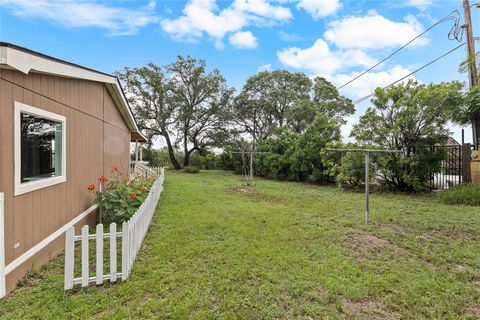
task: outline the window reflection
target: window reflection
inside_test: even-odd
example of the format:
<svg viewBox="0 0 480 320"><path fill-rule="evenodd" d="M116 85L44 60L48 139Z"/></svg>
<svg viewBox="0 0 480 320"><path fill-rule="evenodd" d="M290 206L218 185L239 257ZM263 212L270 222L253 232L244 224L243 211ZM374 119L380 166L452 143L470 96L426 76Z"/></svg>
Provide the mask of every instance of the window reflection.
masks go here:
<svg viewBox="0 0 480 320"><path fill-rule="evenodd" d="M62 176L62 123L54 120L44 118L26 113L21 113L21 182L23 183L51 177Z"/></svg>

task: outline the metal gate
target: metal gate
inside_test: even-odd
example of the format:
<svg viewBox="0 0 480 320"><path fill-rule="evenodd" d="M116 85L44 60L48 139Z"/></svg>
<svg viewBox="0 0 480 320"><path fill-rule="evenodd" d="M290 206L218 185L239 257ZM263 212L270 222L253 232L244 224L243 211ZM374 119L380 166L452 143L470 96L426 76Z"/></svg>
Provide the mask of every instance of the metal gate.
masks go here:
<svg viewBox="0 0 480 320"><path fill-rule="evenodd" d="M437 145L433 146L433 152L442 152L444 155L444 160L441 161L441 167L440 172L432 173L431 179L432 189L447 189L452 186L468 182L470 181L470 167L471 145L467 144L462 145L456 144L451 145Z"/></svg>

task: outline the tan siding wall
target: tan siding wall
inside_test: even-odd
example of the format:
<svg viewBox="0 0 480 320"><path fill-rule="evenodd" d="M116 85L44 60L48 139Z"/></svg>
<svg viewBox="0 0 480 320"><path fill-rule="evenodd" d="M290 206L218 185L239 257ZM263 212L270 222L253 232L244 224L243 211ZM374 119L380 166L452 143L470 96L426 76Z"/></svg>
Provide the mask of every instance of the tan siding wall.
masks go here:
<svg viewBox="0 0 480 320"><path fill-rule="evenodd" d="M129 148L130 134L104 85L100 83L36 74L25 75L19 72L2 70L0 84L0 192L5 192L5 243L7 264L15 259L86 209L92 204L93 196L87 189L88 184L95 183L100 175L110 175L111 166L115 164L127 170L129 159ZM67 182L14 197L14 156L13 112L15 100L23 103L65 116L67 129ZM18 280L33 263L39 264L58 252L62 247L58 242L37 257L26 263L8 278L8 287L12 288ZM14 250L15 243L20 245Z"/></svg>

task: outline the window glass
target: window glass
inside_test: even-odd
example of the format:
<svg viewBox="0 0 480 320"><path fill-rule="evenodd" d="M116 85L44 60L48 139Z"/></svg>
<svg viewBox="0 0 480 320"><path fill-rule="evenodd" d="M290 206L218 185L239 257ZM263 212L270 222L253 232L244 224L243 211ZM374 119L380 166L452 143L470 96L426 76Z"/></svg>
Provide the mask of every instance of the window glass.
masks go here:
<svg viewBox="0 0 480 320"><path fill-rule="evenodd" d="M21 183L29 182L62 175L62 122L44 118L39 116L21 112L20 116L21 122Z"/></svg>

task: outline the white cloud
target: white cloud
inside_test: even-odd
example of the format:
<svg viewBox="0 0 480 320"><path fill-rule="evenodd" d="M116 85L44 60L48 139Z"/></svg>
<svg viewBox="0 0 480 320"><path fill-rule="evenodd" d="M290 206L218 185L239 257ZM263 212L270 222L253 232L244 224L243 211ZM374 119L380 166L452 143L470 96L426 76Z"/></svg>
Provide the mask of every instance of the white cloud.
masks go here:
<svg viewBox="0 0 480 320"><path fill-rule="evenodd" d="M388 19L380 15L376 14L362 17L349 17L339 20L331 22L328 29L324 34L325 39L339 47L345 49L375 49L402 45L410 40L423 31L422 25L411 15L405 17L404 22L396 22ZM420 38L413 43L415 45L425 45L429 42L427 38Z"/></svg>
<svg viewBox="0 0 480 320"><path fill-rule="evenodd" d="M300 0L298 4L297 3L297 8L302 9L309 13L314 19L319 19L330 15L335 13L341 6L339 0Z"/></svg>
<svg viewBox="0 0 480 320"><path fill-rule="evenodd" d="M266 64L259 66L257 70L259 71L257 72L266 71L271 71L273 66L271 65L273 64Z"/></svg>
<svg viewBox="0 0 480 320"><path fill-rule="evenodd" d="M314 74L329 77L335 72L348 67L359 66L368 67L377 62L374 59L369 57L366 53L360 50L349 50L334 52L331 51L327 43L322 39L318 39L310 48L302 49L297 47L293 47L281 50L276 53L281 63L292 68L308 70Z"/></svg>
<svg viewBox="0 0 480 320"><path fill-rule="evenodd" d="M257 46L257 40L255 36L249 31L245 31L243 32L237 32L232 35L229 37L229 41L234 47L243 49L246 48L256 48Z"/></svg>
<svg viewBox="0 0 480 320"><path fill-rule="evenodd" d="M183 10L183 15L175 19L166 19L161 22L162 28L176 40L197 41L206 34L215 41L217 48L219 42L226 34L239 31L244 27L254 24L259 26L264 25L270 25L291 19L292 15L290 9L282 6L276 6L272 5L266 0L235 0L229 7L219 10L216 4L215 0L190 0Z"/></svg>
<svg viewBox="0 0 480 320"><path fill-rule="evenodd" d="M139 29L145 26L160 21L155 14L155 2L151 1L145 6L134 10L121 7L111 6L101 3L93 1L83 1L65 0L60 2L44 0L2 0L2 6L11 10L14 15L25 17L37 17L53 21L67 27L97 27L107 29L111 35L131 35L137 33Z"/></svg>
<svg viewBox="0 0 480 320"><path fill-rule="evenodd" d="M279 39L285 42L296 42L304 39L300 36L296 34L284 32L285 31L279 31L277 34Z"/></svg>
<svg viewBox="0 0 480 320"><path fill-rule="evenodd" d="M376 72L369 72L341 89L341 93L355 100L370 94L378 87L384 87L409 74L411 71L399 65L396 65L388 69ZM361 73L362 72L353 72L348 74L336 74L331 79L336 85L341 86ZM404 81L408 81L410 79L415 79L413 75L405 79Z"/></svg>
<svg viewBox="0 0 480 320"><path fill-rule="evenodd" d="M235 0L232 6L234 9L250 13L255 15L259 17L264 17L269 19L278 20L289 20L292 16L290 9L280 6L275 6L271 5L268 1L264 0Z"/></svg>
<svg viewBox="0 0 480 320"><path fill-rule="evenodd" d="M416 7L420 9L421 10L425 10L430 6L433 4L433 0L409 0L407 1L406 1L405 5L410 6Z"/></svg>

